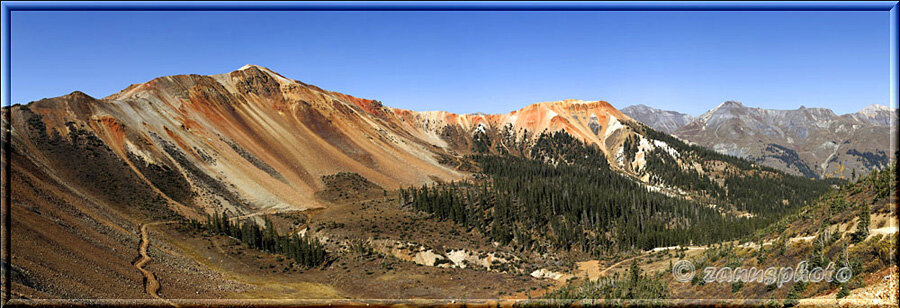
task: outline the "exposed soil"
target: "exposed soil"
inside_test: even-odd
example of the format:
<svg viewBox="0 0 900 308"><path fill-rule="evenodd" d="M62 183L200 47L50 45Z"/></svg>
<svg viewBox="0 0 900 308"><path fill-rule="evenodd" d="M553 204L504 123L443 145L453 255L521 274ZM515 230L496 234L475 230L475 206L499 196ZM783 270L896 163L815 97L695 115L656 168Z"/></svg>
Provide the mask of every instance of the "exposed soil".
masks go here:
<svg viewBox="0 0 900 308"><path fill-rule="evenodd" d="M162 224L170 223L173 221L169 221L165 222L158 222L141 225L140 232L141 230L141 241L139 247L139 254L141 259L133 264L144 276L145 291L152 297L159 299L161 298L157 293L160 288L160 285L154 274L149 270L143 267L152 260L147 252L150 245L150 237L148 229L151 226Z"/></svg>

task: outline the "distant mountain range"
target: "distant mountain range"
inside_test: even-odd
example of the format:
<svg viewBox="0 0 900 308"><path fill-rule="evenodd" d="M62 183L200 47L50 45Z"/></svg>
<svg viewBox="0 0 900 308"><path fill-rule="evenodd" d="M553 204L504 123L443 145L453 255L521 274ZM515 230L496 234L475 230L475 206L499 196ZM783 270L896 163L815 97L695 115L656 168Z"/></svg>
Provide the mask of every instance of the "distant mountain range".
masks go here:
<svg viewBox="0 0 900 308"><path fill-rule="evenodd" d="M883 168L896 156L891 153L891 123L897 121L897 110L881 105L871 105L856 113L837 115L831 109L801 107L795 110L774 110L748 107L736 101L728 101L696 118L689 115L673 111L661 110L643 105L630 106L622 109L623 113L656 129L668 132L687 141L727 154L746 158L790 173L813 178L828 177L851 178L854 173L861 175L871 170Z"/></svg>
<svg viewBox="0 0 900 308"><path fill-rule="evenodd" d="M670 134L679 128L695 120L693 116L675 111L664 110L658 109L641 104L624 107L621 111L630 117L653 128Z"/></svg>

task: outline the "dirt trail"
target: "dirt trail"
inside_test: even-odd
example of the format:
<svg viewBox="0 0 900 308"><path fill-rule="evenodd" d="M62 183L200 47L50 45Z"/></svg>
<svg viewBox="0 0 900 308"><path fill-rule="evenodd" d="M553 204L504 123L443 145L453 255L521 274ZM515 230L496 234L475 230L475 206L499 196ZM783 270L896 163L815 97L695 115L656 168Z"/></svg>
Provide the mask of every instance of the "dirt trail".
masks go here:
<svg viewBox="0 0 900 308"><path fill-rule="evenodd" d="M604 276L608 273L607 272L618 266L627 262L629 262L636 258L644 256L642 255L637 255L620 261L602 270L598 273L598 277L600 276Z"/></svg>
<svg viewBox="0 0 900 308"><path fill-rule="evenodd" d="M622 260L614 264L608 266L602 269L600 267L599 260L591 260L578 262L578 270L581 273L576 273L576 275L581 276L587 275L588 279L594 280L600 277L605 276L612 270L637 258L644 257L651 253L668 249L676 250L677 249L686 249L687 251L696 250L704 250L708 248L700 246L692 246L682 247L674 246L672 247L663 247L654 249L648 252L644 252L640 254Z"/></svg>
<svg viewBox="0 0 900 308"><path fill-rule="evenodd" d="M141 259L134 264L135 268L142 272L145 278L145 289L148 294L157 299L162 299L158 294L158 290L160 289L160 285L152 271L144 268L144 266L152 260L148 254L148 250L150 243L149 232L148 227L154 225L173 223L175 221L164 221L162 222L155 222L141 225L141 239L139 248L139 252Z"/></svg>
<svg viewBox="0 0 900 308"><path fill-rule="evenodd" d="M617 267L636 258L644 256L644 253L639 255L633 256L622 260L616 263L601 269L600 266L600 260L592 260L577 262L577 268L574 274L575 276L582 277L586 276L590 280L595 280L601 277L606 276L608 272Z"/></svg>

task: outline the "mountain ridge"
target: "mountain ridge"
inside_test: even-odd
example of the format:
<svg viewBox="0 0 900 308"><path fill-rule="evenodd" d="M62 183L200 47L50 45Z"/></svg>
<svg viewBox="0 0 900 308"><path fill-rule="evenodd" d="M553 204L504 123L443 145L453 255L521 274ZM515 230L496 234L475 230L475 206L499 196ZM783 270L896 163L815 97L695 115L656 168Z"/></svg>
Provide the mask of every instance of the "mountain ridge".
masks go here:
<svg viewBox="0 0 900 308"><path fill-rule="evenodd" d="M12 121L14 149L23 153L52 153L59 143L76 143L87 137L110 152L110 165L119 159L142 182L167 200L168 207L187 217L199 217L214 210L228 210L234 216L249 215L256 211L319 208L326 206L315 195L325 187L320 178L342 172L355 172L384 190L458 180L469 175L472 167L465 155L481 153L529 155L530 149L545 133L564 132L589 146L596 146L611 170L627 175L652 190L703 199L713 197L693 186L676 187L698 179L723 186L729 173L756 167L729 157L715 157L683 144L679 139L643 126L605 101L566 100L534 103L504 114L459 114L443 111L415 111L385 106L379 101L326 90L285 77L265 67L247 65L238 70L219 75L176 75L159 77L143 83L135 84L100 100L78 91L65 95L3 109ZM35 164L79 170L60 156L30 155ZM691 173L684 180L672 181L681 172ZM99 149L83 148L88 154Z"/></svg>
<svg viewBox="0 0 900 308"><path fill-rule="evenodd" d="M802 106L796 109L768 109L744 106L740 101L726 101L670 132L677 137L715 150L721 153L747 158L781 170L810 177L835 177L850 178L887 165L894 157L890 153L890 125L896 125L897 116L896 109L877 104L868 106L857 112L839 115L826 108L813 108ZM665 128L653 118L644 115L645 124L661 129ZM671 111L660 110L656 113Z"/></svg>
<svg viewBox="0 0 900 308"><path fill-rule="evenodd" d="M573 100L535 103L504 114L458 114L442 111L419 112L383 106L381 102L331 91L285 77L265 67L246 65L232 72L207 76L193 74L165 76L132 85L99 100L80 91L4 108L10 115L14 143L23 152L41 153L29 126L39 120L46 134L65 136L77 129L93 134L125 161L138 160L186 174L187 181L199 186L218 177L228 179L237 191L232 203L245 204L226 206L246 215L248 208L285 207L315 208L321 206L312 195L322 187L317 177L343 171L357 172L384 188L458 179L466 173L438 163L436 157L458 156L441 135L452 131L499 130L508 125L516 127L516 139L532 138L543 131L565 130L582 140L597 144L606 151L604 142L607 124L631 120L606 102ZM199 202L201 208L219 204L214 198ZM139 162L126 164L141 175ZM43 165L52 165L46 157L34 156ZM301 203L287 200L306 200Z"/></svg>
<svg viewBox="0 0 900 308"><path fill-rule="evenodd" d="M313 85L285 77L265 67L249 64L231 72L207 76L193 74L158 77L146 82L133 84L104 98L96 99L79 91L55 98L77 102L96 100L111 104L129 104L130 113L136 113L137 103L178 104L171 106L176 112L186 103L199 110L210 110L210 106L229 101L210 96L210 92L239 93L254 96L254 103L266 105L254 108L275 108L280 114L290 110L297 99L311 95L337 99L393 126L396 131L441 147L447 144L438 136L449 124L465 130L501 129L510 124L518 130L516 138L522 138L522 130L532 132L565 130L577 138L599 146L608 157L615 156L604 141L610 134L609 128L633 119L687 141L708 147L722 153L751 159L785 171L810 177L835 176L849 178L858 170L862 173L885 164L892 159L885 153L888 143L876 127L889 125L896 116L896 109L880 105L870 105L855 113L838 115L829 109L801 107L793 110L775 110L744 106L740 101L726 101L697 117L677 112L657 109L644 105L629 106L619 111L606 101L585 101L574 99L533 103L507 113L489 114L476 113L458 114L445 111L417 111L385 106L379 101L325 90ZM800 145L794 144L809 137L811 131L821 139L821 143ZM192 94L211 104L207 106L192 101ZM831 137L822 130L837 131ZM191 89L205 89L194 94ZM298 92L285 97L282 93ZM841 142L849 142L850 146L842 146ZM189 126L194 122L180 123Z"/></svg>
<svg viewBox="0 0 900 308"><path fill-rule="evenodd" d="M675 111L663 110L655 108L642 104L623 107L622 112L639 121L665 133L671 133L675 130L695 120L697 117Z"/></svg>

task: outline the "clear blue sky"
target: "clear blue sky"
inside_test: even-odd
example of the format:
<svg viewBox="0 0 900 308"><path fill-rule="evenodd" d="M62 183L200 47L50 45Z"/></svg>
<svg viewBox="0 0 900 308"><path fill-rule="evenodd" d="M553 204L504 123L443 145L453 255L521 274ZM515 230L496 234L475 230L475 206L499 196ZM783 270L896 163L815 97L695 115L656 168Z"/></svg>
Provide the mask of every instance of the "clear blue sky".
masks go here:
<svg viewBox="0 0 900 308"><path fill-rule="evenodd" d="M11 19L11 102L22 103L79 90L100 98L132 85L163 75L227 73L249 63L268 67L287 77L356 96L381 100L389 106L419 110L446 110L454 112L508 112L534 102L567 99L606 100L619 108L638 103L698 115L726 100L739 100L750 106L791 110L800 106L830 108L839 114L853 112L873 103L889 105L889 16L887 12L27 12L15 11Z"/></svg>

